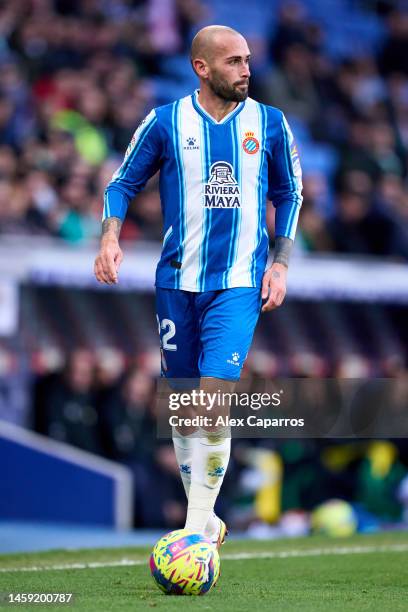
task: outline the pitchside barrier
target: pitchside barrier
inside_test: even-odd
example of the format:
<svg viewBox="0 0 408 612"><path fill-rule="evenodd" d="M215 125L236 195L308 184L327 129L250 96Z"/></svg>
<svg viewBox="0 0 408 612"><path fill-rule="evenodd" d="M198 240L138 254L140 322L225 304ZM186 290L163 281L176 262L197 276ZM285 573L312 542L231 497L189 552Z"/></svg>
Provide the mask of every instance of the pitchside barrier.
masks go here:
<svg viewBox="0 0 408 612"><path fill-rule="evenodd" d="M66 444L56 441L0 420L0 520L15 520L70 523L104 526L125 529L132 527L133 494L131 471L122 466Z"/></svg>
<svg viewBox="0 0 408 612"><path fill-rule="evenodd" d="M397 263L378 257L346 256L339 254L311 254L298 252L296 242L288 276L288 297L302 299L320 300L324 299L392 303L408 303L408 266L404 263ZM18 305L18 286L21 282L42 285L56 285L77 288L98 288L111 291L112 287L99 284L93 274L94 259L99 247L97 242L71 246L49 238L3 236L0 247L0 321L8 322L9 329L0 330L0 335L10 335L15 332L16 312ZM154 291L155 267L160 257L160 247L158 243L139 241L135 243L121 243L126 255L119 274L120 281L115 290L123 291L132 290Z"/></svg>

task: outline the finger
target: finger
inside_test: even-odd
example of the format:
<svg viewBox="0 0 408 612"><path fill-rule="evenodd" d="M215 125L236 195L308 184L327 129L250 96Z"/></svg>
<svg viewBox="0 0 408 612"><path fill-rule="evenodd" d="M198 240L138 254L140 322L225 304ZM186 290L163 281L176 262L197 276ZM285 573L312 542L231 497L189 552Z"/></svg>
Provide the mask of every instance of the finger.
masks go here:
<svg viewBox="0 0 408 612"><path fill-rule="evenodd" d="M95 275L99 282L107 284L110 284L108 278L105 273L102 265L100 261L98 261L95 265Z"/></svg>
<svg viewBox="0 0 408 612"><path fill-rule="evenodd" d="M110 257L106 262L105 271L111 283L115 283L117 280L117 275L115 263L114 259Z"/></svg>
<svg viewBox="0 0 408 612"><path fill-rule="evenodd" d="M263 300L264 299L268 298L269 288L269 276L267 276L265 275L263 280L262 287L262 292L261 296Z"/></svg>
<svg viewBox="0 0 408 612"><path fill-rule="evenodd" d="M121 264L123 260L123 253L120 249L119 251L115 258L115 262L116 272L118 272Z"/></svg>
<svg viewBox="0 0 408 612"><path fill-rule="evenodd" d="M268 303L263 306L262 311L263 312L269 312L276 308L276 305L268 302Z"/></svg>
<svg viewBox="0 0 408 612"><path fill-rule="evenodd" d="M111 283L117 282L117 276L114 258L109 254L102 258L104 272L107 277Z"/></svg>
<svg viewBox="0 0 408 612"><path fill-rule="evenodd" d="M100 265L98 259L95 260L94 269L94 274L96 278L99 282L103 282L103 278L102 278Z"/></svg>
<svg viewBox="0 0 408 612"><path fill-rule="evenodd" d="M263 313L271 310L277 307L278 305L278 294L277 290L272 290L267 301L264 305L262 309Z"/></svg>
<svg viewBox="0 0 408 612"><path fill-rule="evenodd" d="M274 296L273 304L271 309L277 308L278 307L282 305L285 296L285 292L281 290L279 290L275 293L277 294Z"/></svg>
<svg viewBox="0 0 408 612"><path fill-rule="evenodd" d="M267 299L269 300L264 304L262 308L262 312L267 312L273 309L275 306L272 300L271 299Z"/></svg>
<svg viewBox="0 0 408 612"><path fill-rule="evenodd" d="M103 283L108 284L112 284L112 281L111 281L103 262L102 258L100 258L99 263L99 272Z"/></svg>
<svg viewBox="0 0 408 612"><path fill-rule="evenodd" d="M285 293L282 291L279 293L277 306L281 306L283 302L285 297Z"/></svg>
<svg viewBox="0 0 408 612"><path fill-rule="evenodd" d="M267 302L263 305L262 312L266 312L274 309L280 306L283 302L286 295L286 287L279 284L272 283L271 282L270 293Z"/></svg>

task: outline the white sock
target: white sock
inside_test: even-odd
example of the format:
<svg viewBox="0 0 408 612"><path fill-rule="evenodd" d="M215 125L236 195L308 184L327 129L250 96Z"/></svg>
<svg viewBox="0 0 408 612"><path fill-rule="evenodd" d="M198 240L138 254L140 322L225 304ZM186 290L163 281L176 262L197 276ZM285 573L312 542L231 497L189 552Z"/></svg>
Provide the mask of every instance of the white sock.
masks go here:
<svg viewBox="0 0 408 612"><path fill-rule="evenodd" d="M193 433L187 436L181 436L173 427L173 434L172 436L175 453L187 499L188 501L191 479L191 467L193 451L193 447L196 440Z"/></svg>
<svg viewBox="0 0 408 612"><path fill-rule="evenodd" d="M191 465L194 445L200 443L200 439L193 434L186 436L181 436L173 427L173 443L176 457L179 467L180 473L187 499L188 501L191 481ZM213 539L217 536L219 528L219 520L213 511L210 515L205 528L204 533L209 539Z"/></svg>
<svg viewBox="0 0 408 612"><path fill-rule="evenodd" d="M220 529L220 520L213 510L208 520L204 531L204 535L211 541L217 540L219 535Z"/></svg>
<svg viewBox="0 0 408 612"><path fill-rule="evenodd" d="M209 434L202 429L193 448L190 489L189 488L187 517L185 528L195 532L204 533L209 520L213 518L213 510L228 464L230 455L231 439L227 430L223 429Z"/></svg>

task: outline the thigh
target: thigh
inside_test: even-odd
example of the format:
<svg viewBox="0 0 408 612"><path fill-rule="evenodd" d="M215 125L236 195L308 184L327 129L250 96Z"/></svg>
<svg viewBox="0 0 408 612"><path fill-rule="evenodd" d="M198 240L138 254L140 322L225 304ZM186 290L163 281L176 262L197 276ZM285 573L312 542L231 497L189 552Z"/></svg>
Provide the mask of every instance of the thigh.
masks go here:
<svg viewBox="0 0 408 612"><path fill-rule="evenodd" d="M156 310L160 339L162 376L169 378L195 378L199 376L198 366L199 344L199 326L194 306L194 295L189 292L174 289L156 288Z"/></svg>
<svg viewBox="0 0 408 612"><path fill-rule="evenodd" d="M208 377L208 376L230 380L238 380L245 360L250 347L261 307L261 292L259 288L243 288L227 289L217 292L211 302L206 304L202 312L200 320L200 332L201 350L199 358L199 366L200 376Z"/></svg>

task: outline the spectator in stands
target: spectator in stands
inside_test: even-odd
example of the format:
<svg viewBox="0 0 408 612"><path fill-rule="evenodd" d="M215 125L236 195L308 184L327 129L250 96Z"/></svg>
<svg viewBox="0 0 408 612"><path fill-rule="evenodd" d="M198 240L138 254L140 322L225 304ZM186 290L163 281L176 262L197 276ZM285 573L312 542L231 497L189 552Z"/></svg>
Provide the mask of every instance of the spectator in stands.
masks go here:
<svg viewBox="0 0 408 612"><path fill-rule="evenodd" d="M401 176L389 173L382 176L376 195L376 205L389 220L394 224L395 230L391 249L393 253L402 258L408 259L408 193Z"/></svg>
<svg viewBox="0 0 408 612"><path fill-rule="evenodd" d="M408 55L408 13L404 11L393 10L389 15L387 20L389 32L389 36L379 57L379 64L384 74L389 75L393 73L402 73L408 76L408 67L406 59Z"/></svg>
<svg viewBox="0 0 408 612"><path fill-rule="evenodd" d="M100 433L100 417L97 410L93 389L94 371L94 357L87 349L75 349L70 355L63 371L38 379L35 384L34 393L34 417L36 430L60 441L68 443L90 452L101 454L103 449Z"/></svg>
<svg viewBox="0 0 408 612"><path fill-rule="evenodd" d="M172 444L163 441L155 448L153 459L149 466L145 461L144 468L136 471L135 476L136 491L140 494L136 496L136 520L149 527L160 527L164 525L171 529L180 528L185 520L185 494L180 482L178 465L173 450Z"/></svg>
<svg viewBox="0 0 408 612"><path fill-rule="evenodd" d="M287 46L283 54L282 65L274 67L264 79L262 91L262 98L265 103L284 109L284 112L290 116L294 115L310 125L316 121L319 113L320 103L318 92L314 80L312 67L313 57L307 46L297 43Z"/></svg>
<svg viewBox="0 0 408 612"><path fill-rule="evenodd" d="M105 444L109 458L122 462L133 468L137 464L141 466L152 456L155 438L155 422L151 413L151 405L154 399L154 393L153 380L141 370L132 367L127 373L123 381L100 396L99 411L102 416Z"/></svg>
<svg viewBox="0 0 408 612"><path fill-rule="evenodd" d="M353 253L385 255L390 252L395 230L393 223L380 212L373 210L370 200L363 195L350 191L344 191L338 198L335 216L330 221L328 225L331 238L336 251L344 253Z"/></svg>
<svg viewBox="0 0 408 612"><path fill-rule="evenodd" d="M333 250L333 246L331 238L326 226L325 218L323 217L322 212L325 207L330 196L326 177L316 172L316 173L305 175L303 181L303 195L302 214L299 220L299 238L303 248L307 251L329 251Z"/></svg>

